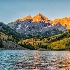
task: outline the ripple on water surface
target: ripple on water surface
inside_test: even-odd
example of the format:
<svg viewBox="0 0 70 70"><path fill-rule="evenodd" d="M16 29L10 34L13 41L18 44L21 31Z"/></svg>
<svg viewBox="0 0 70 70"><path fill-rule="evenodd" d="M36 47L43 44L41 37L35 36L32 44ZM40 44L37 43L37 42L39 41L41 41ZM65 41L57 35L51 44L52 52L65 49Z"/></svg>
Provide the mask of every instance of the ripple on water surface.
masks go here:
<svg viewBox="0 0 70 70"><path fill-rule="evenodd" d="M68 51L43 51L29 50L0 50L0 70L70 70L70 52Z"/></svg>

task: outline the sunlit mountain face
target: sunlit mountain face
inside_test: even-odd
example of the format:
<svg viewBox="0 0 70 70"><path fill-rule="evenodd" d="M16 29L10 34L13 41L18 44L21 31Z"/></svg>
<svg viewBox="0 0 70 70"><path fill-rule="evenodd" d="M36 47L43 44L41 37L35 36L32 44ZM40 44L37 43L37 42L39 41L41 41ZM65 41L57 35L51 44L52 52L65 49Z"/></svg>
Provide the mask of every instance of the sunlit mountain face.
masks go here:
<svg viewBox="0 0 70 70"><path fill-rule="evenodd" d="M42 22L49 23L47 22L52 23L52 21L47 18L43 15L39 13L40 14L38 14L35 16L34 17L30 16L30 15L20 19L14 20L14 22L20 21L21 22L25 21L26 20L32 20L32 22Z"/></svg>
<svg viewBox="0 0 70 70"><path fill-rule="evenodd" d="M43 15L39 13L38 15L34 16L32 22L43 22L48 23L48 22L52 23L52 21L47 18Z"/></svg>
<svg viewBox="0 0 70 70"><path fill-rule="evenodd" d="M69 22L70 18L54 19L56 20L53 21L49 19L43 15L39 13L40 14L38 14L35 16L34 17L30 16L30 15L20 19L18 19L13 22L8 24L8 26L9 26L13 29L20 33L23 33L27 35L30 34L34 35L38 35L41 34L39 35L47 33L45 34L48 35L49 35L50 32L50 35L55 35L57 32L57 34L62 32L66 30L67 27L67 29L70 28L70 22L69 24L70 20ZM48 32L49 32L49 33L48 34Z"/></svg>
<svg viewBox="0 0 70 70"><path fill-rule="evenodd" d="M70 17L68 18L67 17L63 18L59 19L61 18L57 19L56 18L53 22L53 24L57 24L59 21L64 27L65 25L67 29L70 29Z"/></svg>
<svg viewBox="0 0 70 70"><path fill-rule="evenodd" d="M18 22L18 21L22 22L28 19L32 20L32 18L29 14L29 16L27 16L23 18L15 20L14 21L14 22Z"/></svg>
<svg viewBox="0 0 70 70"><path fill-rule="evenodd" d="M70 29L70 17L67 17L55 19L53 21L48 19L47 17L39 13L40 14L38 14L35 16L34 17L30 16L30 15L20 19L14 20L14 22L18 22L18 21L22 22L26 20L31 20L33 22L41 22L54 24L61 23L62 26L66 26L67 29Z"/></svg>

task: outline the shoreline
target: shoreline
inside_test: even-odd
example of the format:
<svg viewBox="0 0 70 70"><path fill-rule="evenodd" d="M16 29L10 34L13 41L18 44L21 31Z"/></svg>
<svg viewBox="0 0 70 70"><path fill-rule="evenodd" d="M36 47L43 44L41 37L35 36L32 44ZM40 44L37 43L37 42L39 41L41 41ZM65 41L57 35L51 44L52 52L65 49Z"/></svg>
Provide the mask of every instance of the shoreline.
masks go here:
<svg viewBox="0 0 70 70"><path fill-rule="evenodd" d="M70 48L69 50L65 49L57 50L52 50L48 49L50 50L44 49L39 49L41 50L38 49L36 50L33 51L37 51L70 51ZM12 49L0 48L0 50L29 50L31 49L25 49L27 48L23 49L19 48L21 49ZM33 50L31 50L32 52Z"/></svg>

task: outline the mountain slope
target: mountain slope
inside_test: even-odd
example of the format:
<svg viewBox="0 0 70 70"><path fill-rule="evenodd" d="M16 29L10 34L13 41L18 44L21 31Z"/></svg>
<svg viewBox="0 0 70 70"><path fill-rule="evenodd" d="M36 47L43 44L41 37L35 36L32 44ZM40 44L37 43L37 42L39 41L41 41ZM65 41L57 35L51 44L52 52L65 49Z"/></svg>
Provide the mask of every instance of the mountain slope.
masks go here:
<svg viewBox="0 0 70 70"><path fill-rule="evenodd" d="M70 50L70 30L68 30L66 31L61 34L59 34L54 36L48 37L46 37L42 36L44 37L41 36L33 38L22 40L17 43L23 46L26 46L26 48L28 44L29 45L33 47L34 49L41 50Z"/></svg>
<svg viewBox="0 0 70 70"><path fill-rule="evenodd" d="M22 36L20 34L13 30L8 26L1 22L0 23L0 48L7 49L25 49L25 48L17 44L18 41L21 40Z"/></svg>
<svg viewBox="0 0 70 70"><path fill-rule="evenodd" d="M12 29L8 26L1 22L0 23L0 32L2 32L7 35L11 37L12 38L13 38L17 41L21 39L22 35L21 34L16 32L16 31Z"/></svg>
<svg viewBox="0 0 70 70"><path fill-rule="evenodd" d="M59 32L59 30L57 30L55 29L51 30L52 28L48 31L46 31L44 35L44 32L43 35L39 35L39 34L35 36L27 35L25 36L19 33L18 33L12 29L8 26L1 22L0 23L0 45L1 47L0 48L11 49L23 49L27 48L33 50L31 49L35 50L33 49L38 49L53 50L68 49L69 51L70 47L70 30L65 30L67 31L64 30L63 32ZM57 25L56 23L56 28L58 29L58 28L62 29L62 27L60 23L58 23ZM34 24L39 24L37 22ZM30 20L27 20L24 22L28 21ZM30 23L26 23L27 25ZM48 38L47 35L46 34L48 34ZM44 24L43 21L42 23ZM48 25L50 25L49 23ZM54 28L54 26L52 27ZM32 23L33 25L33 22ZM23 23L22 24L23 26Z"/></svg>
<svg viewBox="0 0 70 70"><path fill-rule="evenodd" d="M55 19L53 21L48 19L48 18L43 15L39 13L40 14L35 15L37 16L31 17L30 15L20 19L15 20L15 22L19 21L22 22L29 19L30 20L32 20L32 22L43 22L48 23L48 22L52 24L54 24L61 23L63 27L64 26L68 26L65 28L70 29L70 16L69 18L67 17Z"/></svg>

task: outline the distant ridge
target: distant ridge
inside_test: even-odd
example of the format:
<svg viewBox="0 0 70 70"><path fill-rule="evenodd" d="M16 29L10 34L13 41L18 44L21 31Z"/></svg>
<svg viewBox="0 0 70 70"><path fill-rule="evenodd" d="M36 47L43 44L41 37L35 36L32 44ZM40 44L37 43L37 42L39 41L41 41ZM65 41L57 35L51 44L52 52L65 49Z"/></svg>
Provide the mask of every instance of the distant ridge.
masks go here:
<svg viewBox="0 0 70 70"><path fill-rule="evenodd" d="M53 21L48 19L48 18L40 13L37 14L37 15L33 17L29 15L23 18L14 20L14 22L19 22L17 21L22 22L24 22L26 20L31 20L33 22L43 22L47 23L56 24L60 22L62 26L66 26L67 29L70 29L70 17L67 17L55 19Z"/></svg>
<svg viewBox="0 0 70 70"><path fill-rule="evenodd" d="M67 29L70 29L70 17L65 17L63 18L55 19L53 22L53 24L57 24L59 21L64 27L65 25Z"/></svg>
<svg viewBox="0 0 70 70"><path fill-rule="evenodd" d="M19 21L22 22L28 19L32 19L32 16L28 15L30 16L27 16L23 18L15 20L13 21L15 22Z"/></svg>

